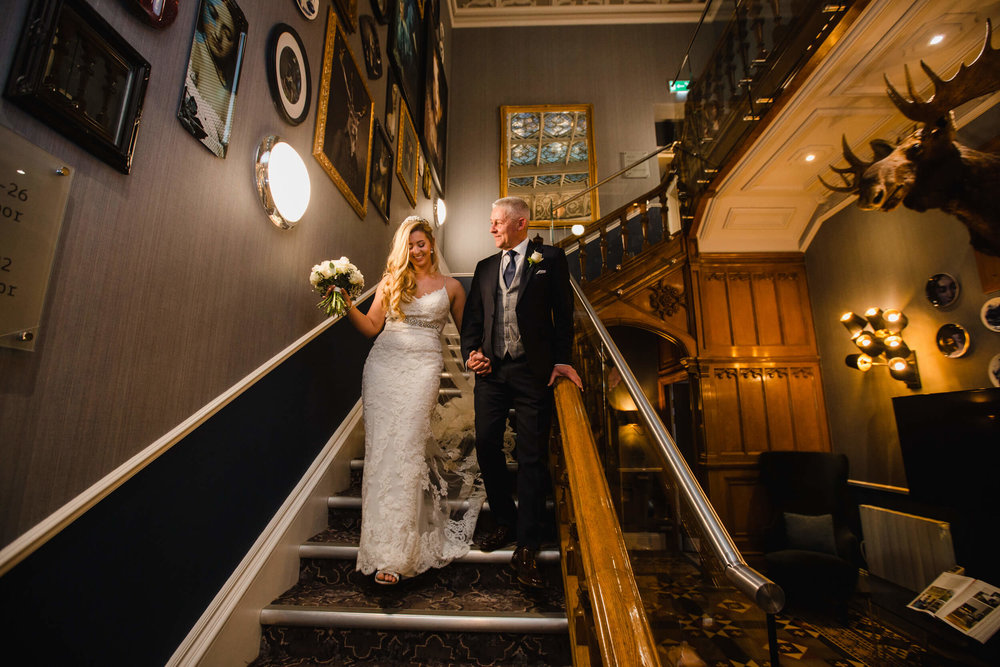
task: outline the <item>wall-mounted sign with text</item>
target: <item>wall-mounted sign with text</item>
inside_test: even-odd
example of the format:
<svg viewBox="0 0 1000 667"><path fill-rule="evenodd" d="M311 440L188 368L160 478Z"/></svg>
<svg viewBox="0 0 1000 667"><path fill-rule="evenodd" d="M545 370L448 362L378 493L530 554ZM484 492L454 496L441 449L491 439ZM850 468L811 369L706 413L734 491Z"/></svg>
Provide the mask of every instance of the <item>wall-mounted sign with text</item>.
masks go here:
<svg viewBox="0 0 1000 667"><path fill-rule="evenodd" d="M669 82L669 92L673 93L688 92L690 84L690 80L674 80Z"/></svg>
<svg viewBox="0 0 1000 667"><path fill-rule="evenodd" d="M73 170L63 161L39 148L8 128L0 126L0 212L0 346L29 351L34 349L56 246L59 236L71 183Z"/></svg>

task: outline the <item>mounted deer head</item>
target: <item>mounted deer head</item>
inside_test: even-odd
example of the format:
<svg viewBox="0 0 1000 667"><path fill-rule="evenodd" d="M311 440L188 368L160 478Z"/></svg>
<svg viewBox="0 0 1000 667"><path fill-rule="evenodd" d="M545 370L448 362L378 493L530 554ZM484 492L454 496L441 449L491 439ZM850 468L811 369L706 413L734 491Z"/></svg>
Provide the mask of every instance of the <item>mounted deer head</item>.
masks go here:
<svg viewBox="0 0 1000 667"><path fill-rule="evenodd" d="M875 155L871 162L862 160L851 151L845 137L843 141L843 153L849 164L846 168L830 167L844 180L845 186L833 186L820 178L823 185L834 191L858 194L858 206L865 210L893 211L901 202L905 207L921 212L937 208L954 215L969 228L972 247L988 254L1000 256L1000 154L980 152L956 143L952 111L962 104L1000 89L1000 51L991 47L992 25L987 19L986 39L982 50L970 66L961 65L954 77L944 81L921 60L921 67L934 84L934 94L925 102L915 91L909 70L904 68L909 99L902 97L885 76L888 97L906 117L922 125L895 146L881 140L870 142Z"/></svg>

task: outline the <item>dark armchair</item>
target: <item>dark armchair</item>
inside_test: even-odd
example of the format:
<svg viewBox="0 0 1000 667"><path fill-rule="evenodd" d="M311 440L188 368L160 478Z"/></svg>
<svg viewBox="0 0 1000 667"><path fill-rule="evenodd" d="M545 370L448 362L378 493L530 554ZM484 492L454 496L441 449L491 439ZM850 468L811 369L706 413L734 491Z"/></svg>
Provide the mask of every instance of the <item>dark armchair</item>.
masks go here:
<svg viewBox="0 0 1000 667"><path fill-rule="evenodd" d="M845 455L826 452L775 451L762 453L759 458L760 480L768 497L770 511L764 546L767 575L783 588L790 606L830 609L838 613L846 612L847 603L854 591L862 561L857 537L849 527L850 508L847 489L848 461Z"/></svg>

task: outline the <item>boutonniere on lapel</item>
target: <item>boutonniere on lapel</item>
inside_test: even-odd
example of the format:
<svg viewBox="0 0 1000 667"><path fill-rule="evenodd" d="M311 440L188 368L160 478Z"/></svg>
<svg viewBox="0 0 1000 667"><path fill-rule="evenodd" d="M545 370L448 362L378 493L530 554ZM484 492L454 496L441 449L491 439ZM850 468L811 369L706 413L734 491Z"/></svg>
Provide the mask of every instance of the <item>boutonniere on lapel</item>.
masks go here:
<svg viewBox="0 0 1000 667"><path fill-rule="evenodd" d="M539 263L543 261L543 257L542 253L536 250L528 256L527 261L529 265L534 265Z"/></svg>

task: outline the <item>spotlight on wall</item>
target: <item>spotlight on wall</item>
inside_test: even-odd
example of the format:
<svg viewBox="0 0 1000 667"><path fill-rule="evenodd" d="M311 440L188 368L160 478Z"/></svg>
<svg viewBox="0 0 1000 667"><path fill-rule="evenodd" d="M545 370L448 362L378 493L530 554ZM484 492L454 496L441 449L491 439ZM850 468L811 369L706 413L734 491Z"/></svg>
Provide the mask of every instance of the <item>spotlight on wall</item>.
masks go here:
<svg viewBox="0 0 1000 667"><path fill-rule="evenodd" d="M310 179L304 162L296 150L289 144L276 135L268 135L259 145L255 160L255 177L260 202L271 221L281 229L290 229L300 220L308 207L311 191Z"/></svg>
<svg viewBox="0 0 1000 667"><path fill-rule="evenodd" d="M908 323L906 316L898 309L887 309L871 308L864 312L864 317L852 312L844 313L840 318L860 352L848 355L845 359L846 366L863 372L868 371L873 366L886 366L891 377L905 383L908 388L917 389L921 387L915 352L904 341L901 333Z"/></svg>
<svg viewBox="0 0 1000 667"><path fill-rule="evenodd" d="M574 224L571 228L572 233L577 236L582 236L585 230L584 225L580 224Z"/></svg>
<svg viewBox="0 0 1000 667"><path fill-rule="evenodd" d="M434 214L436 223L439 227L445 223L447 214L447 208L443 199L437 198L434 204Z"/></svg>

